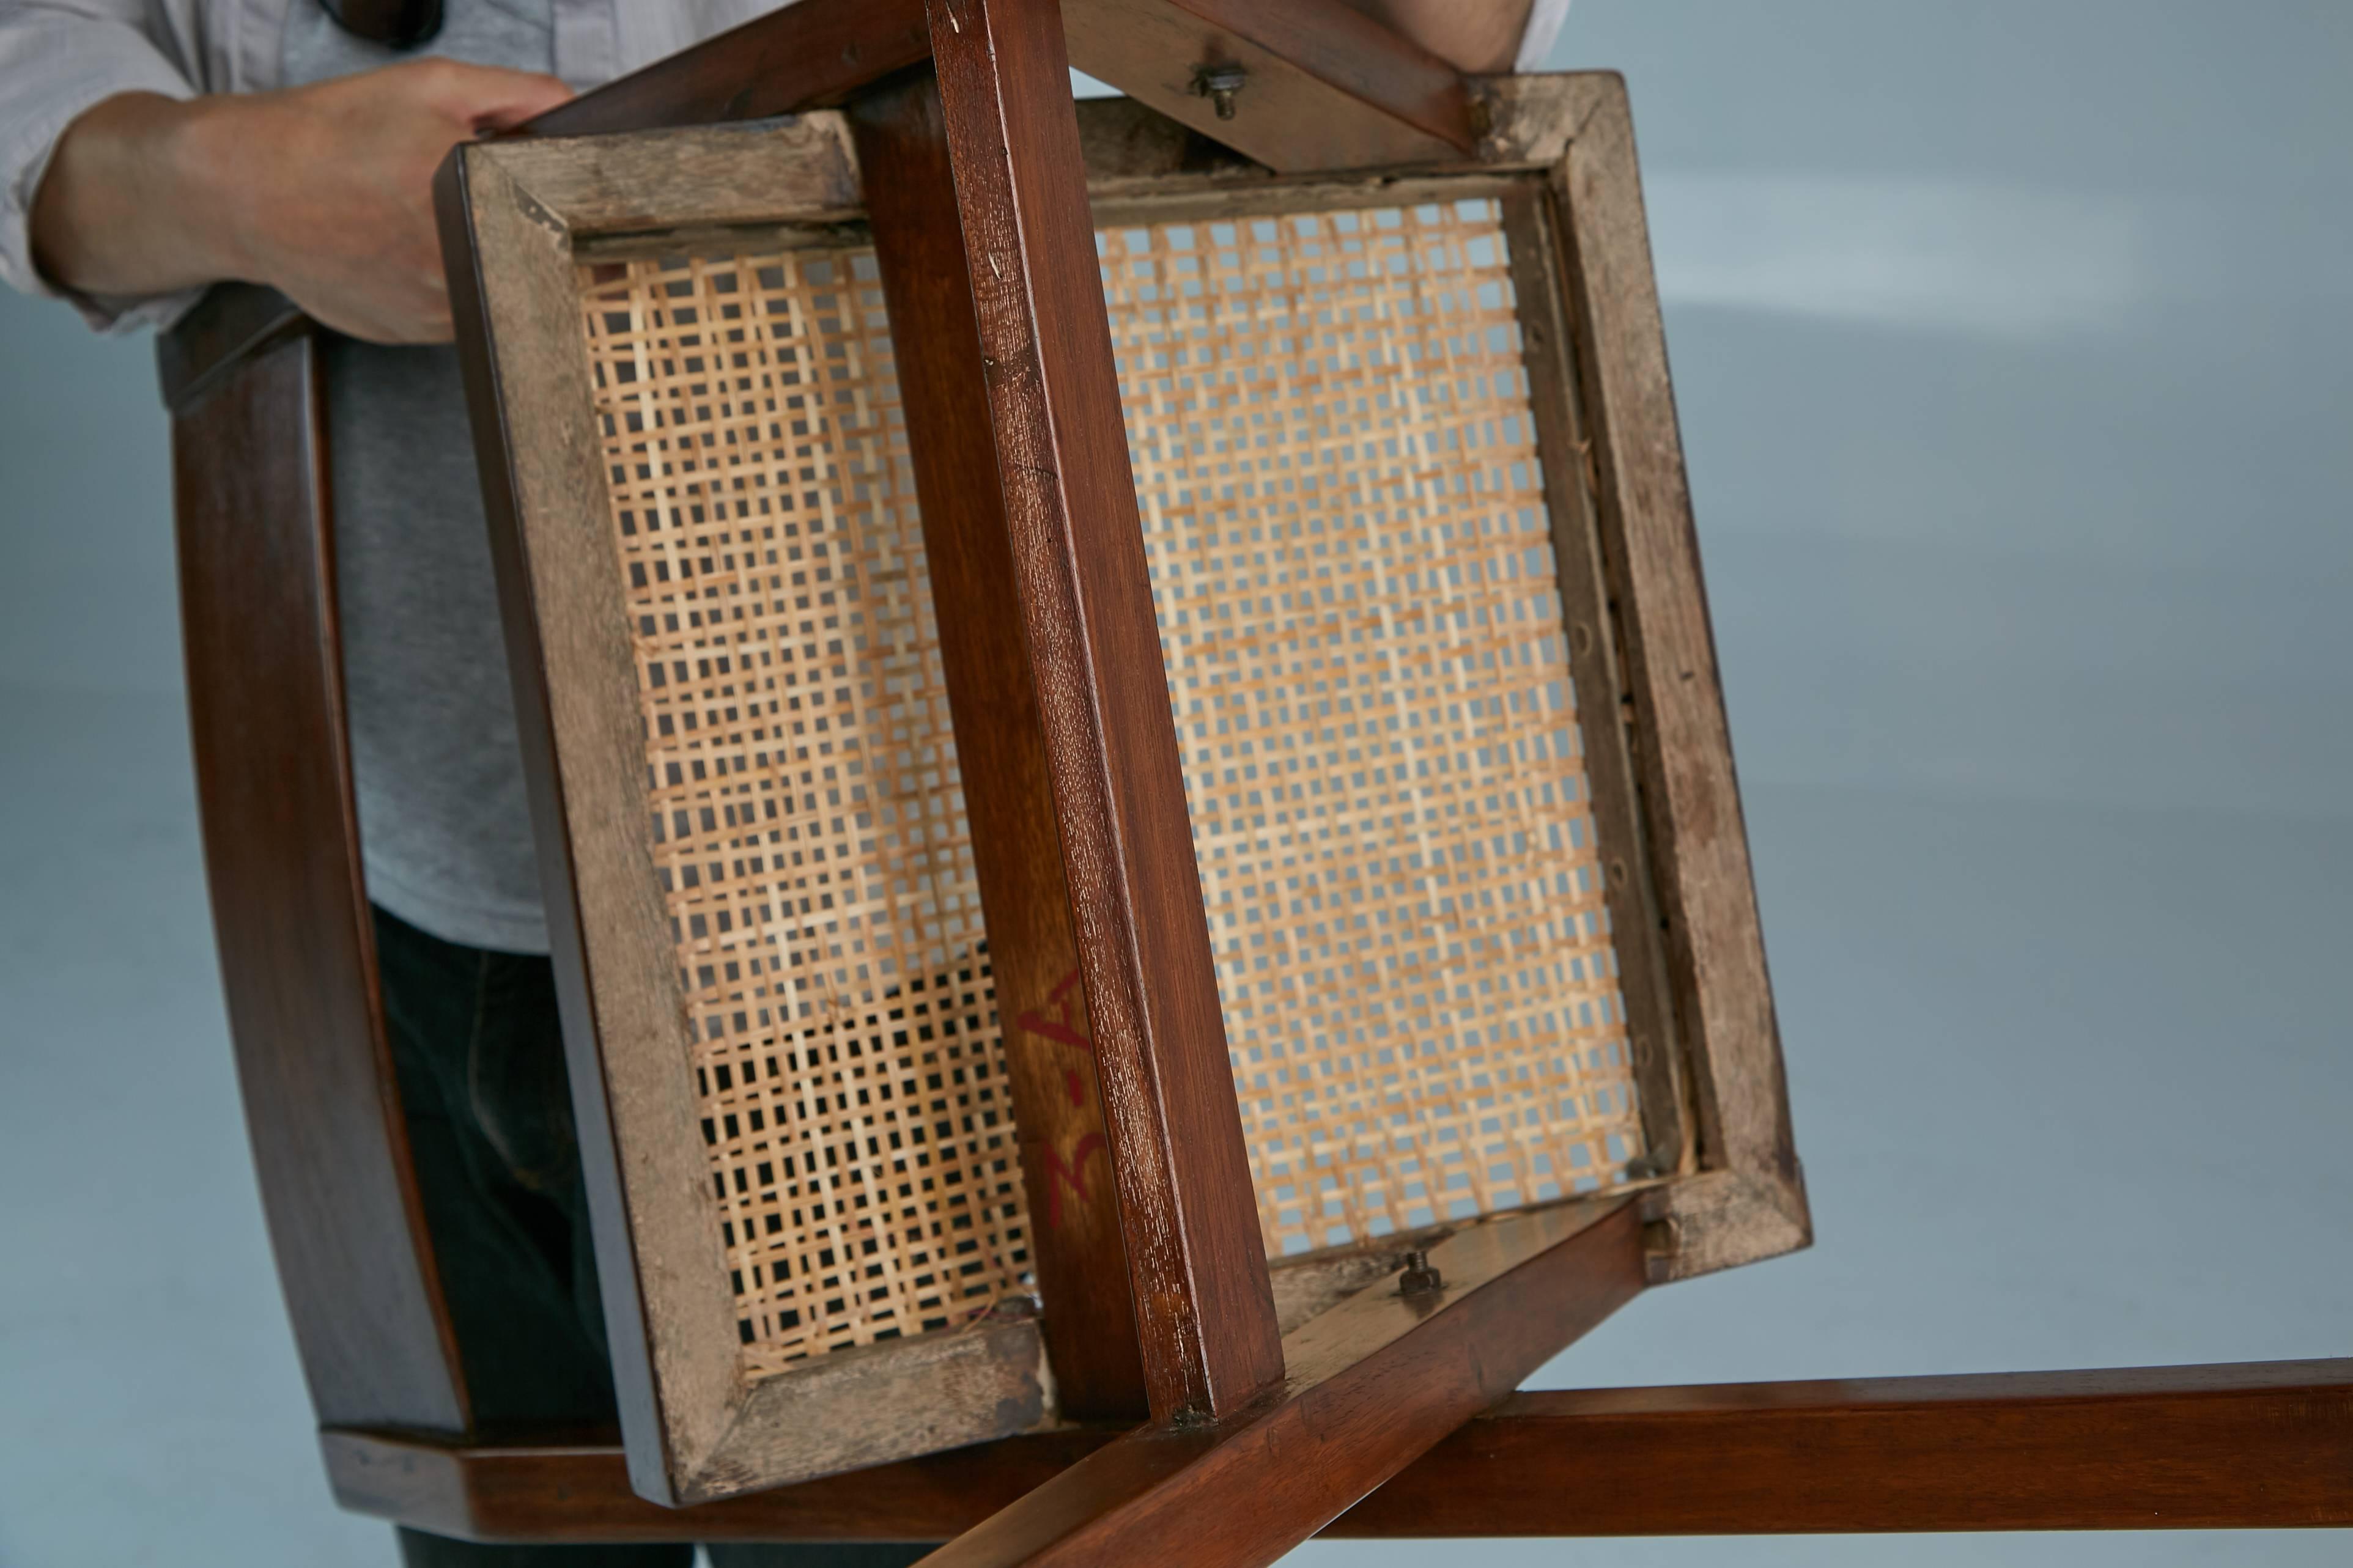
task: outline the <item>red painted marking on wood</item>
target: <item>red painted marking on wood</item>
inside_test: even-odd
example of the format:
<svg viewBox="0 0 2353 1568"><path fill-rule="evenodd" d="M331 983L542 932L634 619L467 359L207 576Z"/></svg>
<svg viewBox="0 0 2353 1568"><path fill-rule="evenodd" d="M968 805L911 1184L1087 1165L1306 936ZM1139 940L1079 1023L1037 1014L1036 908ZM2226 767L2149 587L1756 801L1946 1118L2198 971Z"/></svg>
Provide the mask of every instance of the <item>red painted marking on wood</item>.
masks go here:
<svg viewBox="0 0 2353 1568"><path fill-rule="evenodd" d="M1049 997L1052 1016L1042 1010L1026 1010L1017 1018L1018 1026L1092 1055L1094 1043L1086 1032L1087 1019L1083 994L1076 994L1081 973L1074 968L1055 985Z"/></svg>
<svg viewBox="0 0 2353 1568"><path fill-rule="evenodd" d="M1080 1203L1086 1200L1086 1161L1091 1152L1104 1146L1104 1137L1101 1131L1089 1131L1082 1136L1074 1147L1071 1160L1066 1165L1058 1151L1050 1144L1045 1146L1049 1174L1047 1225L1048 1229L1059 1228L1061 1222L1062 1201L1061 1189L1067 1184Z"/></svg>

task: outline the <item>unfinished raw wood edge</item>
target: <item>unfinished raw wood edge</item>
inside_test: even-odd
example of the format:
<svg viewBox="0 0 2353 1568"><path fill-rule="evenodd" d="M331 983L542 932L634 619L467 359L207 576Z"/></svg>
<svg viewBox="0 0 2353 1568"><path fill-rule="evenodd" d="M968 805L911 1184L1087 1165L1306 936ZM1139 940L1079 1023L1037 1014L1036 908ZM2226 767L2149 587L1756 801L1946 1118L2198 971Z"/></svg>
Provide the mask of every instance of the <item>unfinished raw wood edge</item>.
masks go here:
<svg viewBox="0 0 2353 1568"><path fill-rule="evenodd" d="M727 1263L701 1158L702 1136L688 1074L670 1047L688 1028L672 956L672 933L645 838L649 810L636 675L624 603L611 564L610 501L597 436L583 415L594 405L571 255L561 217L517 186L486 146L454 152L437 191L501 597L582 1154L616 1383L636 1486L657 1501L678 1503L733 1420L741 1386Z"/></svg>
<svg viewBox="0 0 2353 1568"><path fill-rule="evenodd" d="M1650 1283L1660 1284L1729 1268L1800 1250L1810 1244L1812 1233L1803 1189L1755 1173L1722 1170L1683 1175L1642 1193Z"/></svg>
<svg viewBox="0 0 2353 1568"><path fill-rule="evenodd" d="M1567 253L1582 396L1595 456L1604 560L1620 611L1631 727L1679 1017L1693 1074L1701 1166L1771 1190L1765 1202L1692 1199L1694 1261L1677 1276L1803 1246L1811 1230L1789 1120L1786 1082L1671 387L1623 81L1604 76L1552 180ZM1724 1241L1701 1246L1701 1232L1778 1214L1747 1246Z"/></svg>
<svg viewBox="0 0 2353 1568"><path fill-rule="evenodd" d="M565 137L531 137L482 142L469 155L500 170L523 196L551 215L574 241L641 232L761 225L786 216L800 223L819 224L858 217L863 209L860 184L846 125L839 111L817 111L792 118L749 123Z"/></svg>
<svg viewBox="0 0 2353 1568"><path fill-rule="evenodd" d="M1062 8L1070 58L1074 66L1176 120L1271 166L1299 172L1442 161L1470 152L1476 135L1469 96L1455 68L1339 0L1292 0L1279 7L1247 0L1069 0ZM1216 67L1242 72L1227 119L1202 89L1203 72Z"/></svg>
<svg viewBox="0 0 2353 1568"><path fill-rule="evenodd" d="M1282 1374L1281 1350L1228 1053L1104 309L1058 10L1052 0L931 0L934 47L1013 547L1115 1173L1143 1362L1155 1420L1229 1412Z"/></svg>
<svg viewBox="0 0 2353 1568"><path fill-rule="evenodd" d="M1442 1242L1429 1255L1444 1283L1423 1294L1370 1287L1284 1339L1289 1374L1280 1390L1226 1421L1204 1426L1146 1428L1100 1449L925 1560L930 1568L1067 1568L1150 1561L1181 1540L1197 1560L1239 1568L1267 1564L1321 1529L1641 1290L1641 1230L1632 1200L1612 1196L1479 1225Z"/></svg>
<svg viewBox="0 0 2353 1568"><path fill-rule="evenodd" d="M865 237L864 198L852 141L839 111L818 109L788 119L659 130L494 140L475 149L560 219L578 256L611 257L683 250L703 242L740 245L763 233L802 244ZM1547 168L1558 156L1528 156L1522 142L1542 151L1551 144L1542 127L1588 109L1602 87L1617 79L1606 72L1510 78L1514 89L1498 133L1472 158L1452 152L1438 162L1357 175L1318 172L1277 173L1131 99L1085 100L1074 105L1090 197L1101 224L1260 212L1290 201L1323 207L1388 205L1486 193L1459 184L1483 172L1497 176ZM291 305L266 290L224 285L220 310L206 307L212 331L196 332L182 357L201 352L197 342L299 321ZM171 382L213 363L198 357Z"/></svg>
<svg viewBox="0 0 2353 1568"><path fill-rule="evenodd" d="M1563 623L1594 816L1645 1138L1642 1168L1652 1174L1681 1174L1695 1165L1694 1141L1687 1135L1685 1051L1676 1023L1648 839L1634 779L1616 619L1603 569L1589 459L1591 447L1576 395L1577 374L1561 248L1547 191L1525 178L1504 196L1504 221L1552 536Z"/></svg>
<svg viewBox="0 0 2353 1568"><path fill-rule="evenodd" d="M1012 1436L1051 1424L1050 1374L1036 1320L987 1318L969 1326L825 1353L803 1368L755 1382L745 1393L733 1425L681 1490L681 1502L696 1503Z"/></svg>
<svg viewBox="0 0 2353 1568"><path fill-rule="evenodd" d="M1477 150L1478 160L1487 164L1547 169L1558 163L1595 115L1614 103L1623 108L1625 90L1622 74L1613 70L1475 75L1466 79L1475 119L1483 125Z"/></svg>
<svg viewBox="0 0 2353 1568"><path fill-rule="evenodd" d="M807 1366L746 1384L737 1351L736 1308L689 1072L678 1047L691 1035L674 960L675 938L646 837L650 816L635 660L609 540L611 500L601 444L589 420L594 382L583 342L567 211L509 174L522 142L462 147L445 171L444 217L461 341L485 344L487 363L468 366L528 768L608 1328L634 1485L652 1500L676 1506L807 1478L821 1467L876 1463L891 1442L974 1442L1023 1429L1047 1418L1050 1389L1033 1322L997 1322L814 1358ZM627 184L652 177L656 164L624 163L614 178Z"/></svg>

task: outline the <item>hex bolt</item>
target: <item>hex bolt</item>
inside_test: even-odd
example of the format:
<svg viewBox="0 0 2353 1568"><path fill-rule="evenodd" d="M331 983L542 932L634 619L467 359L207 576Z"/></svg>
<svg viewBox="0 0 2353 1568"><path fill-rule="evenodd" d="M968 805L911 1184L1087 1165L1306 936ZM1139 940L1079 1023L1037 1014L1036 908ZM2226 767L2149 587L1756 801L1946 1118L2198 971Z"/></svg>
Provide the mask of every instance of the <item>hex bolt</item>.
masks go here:
<svg viewBox="0 0 2353 1568"><path fill-rule="evenodd" d="M1398 1295L1409 1298L1435 1293L1444 1289L1443 1281L1440 1271L1431 1266L1426 1250L1412 1250L1403 1256L1404 1268L1399 1279Z"/></svg>
<svg viewBox="0 0 2353 1568"><path fill-rule="evenodd" d="M1238 64L1204 65L1197 70L1194 85L1196 95L1211 99L1218 119L1229 121L1236 117L1236 96L1249 79L1247 70Z"/></svg>

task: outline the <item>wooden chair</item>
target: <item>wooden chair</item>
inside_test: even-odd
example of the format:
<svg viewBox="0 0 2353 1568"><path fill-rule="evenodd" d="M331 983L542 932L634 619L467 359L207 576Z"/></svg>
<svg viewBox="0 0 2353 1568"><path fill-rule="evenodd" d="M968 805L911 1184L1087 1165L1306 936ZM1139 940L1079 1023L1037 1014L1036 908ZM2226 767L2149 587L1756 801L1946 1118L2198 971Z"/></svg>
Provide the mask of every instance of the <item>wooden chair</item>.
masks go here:
<svg viewBox="0 0 2353 1568"><path fill-rule="evenodd" d="M165 342L199 798L228 1002L267 1211L336 1494L349 1508L480 1540L949 1539L941 1563L1269 1561L1314 1533L1450 1536L2352 1523L2353 1363L2315 1363L1525 1395L1516 1383L1645 1288L1801 1247L1810 1237L1682 468L1622 84L1610 75L1467 79L1330 0L807 0L452 156L438 193L515 672L622 1411L616 1433L501 1433L475 1424L417 1203L380 1017L343 715L316 329L262 290L222 289ZM1071 60L1132 98L1067 107Z"/></svg>

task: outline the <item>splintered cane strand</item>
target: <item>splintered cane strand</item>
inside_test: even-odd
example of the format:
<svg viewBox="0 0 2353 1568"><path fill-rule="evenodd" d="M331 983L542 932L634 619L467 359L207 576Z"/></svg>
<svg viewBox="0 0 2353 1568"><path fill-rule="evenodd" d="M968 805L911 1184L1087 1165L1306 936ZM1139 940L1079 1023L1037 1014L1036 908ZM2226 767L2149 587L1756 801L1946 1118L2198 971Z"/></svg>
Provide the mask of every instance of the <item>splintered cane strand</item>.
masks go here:
<svg viewBox="0 0 2353 1568"><path fill-rule="evenodd" d="M1268 1251L1285 1255L1547 1199L1618 1181L1641 1140L1501 231L1492 202L1107 230L1100 248L1225 1016ZM675 929L715 1198L722 1211L749 1372L773 1373L813 1353L961 1322L1028 1280L1029 1244L991 982L883 307L870 251L803 249L583 267L584 311L614 498L614 536L637 648L658 872Z"/></svg>

